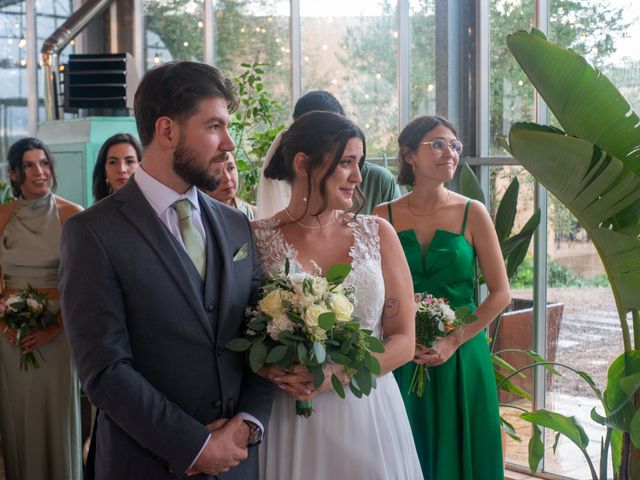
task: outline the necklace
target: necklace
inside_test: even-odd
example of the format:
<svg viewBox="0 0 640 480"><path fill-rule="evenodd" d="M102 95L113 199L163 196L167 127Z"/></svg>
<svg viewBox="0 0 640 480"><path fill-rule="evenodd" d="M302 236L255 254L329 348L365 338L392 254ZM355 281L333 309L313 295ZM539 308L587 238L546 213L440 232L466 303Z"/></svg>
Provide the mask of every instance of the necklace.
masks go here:
<svg viewBox="0 0 640 480"><path fill-rule="evenodd" d="M407 205L408 209L412 215L421 217L434 215L434 214L438 212L448 203L450 191L447 188L447 195L445 201L438 207L434 210L428 213L415 213L411 208L410 202L410 198L412 195L407 196Z"/></svg>
<svg viewBox="0 0 640 480"><path fill-rule="evenodd" d="M289 211L287 207L285 207L284 211L291 220L295 223L303 228L314 230L312 229L319 229L323 228L332 224L336 221L336 215L334 210L333 218L329 221L329 222L315 226L312 226L306 225L297 220Z"/></svg>

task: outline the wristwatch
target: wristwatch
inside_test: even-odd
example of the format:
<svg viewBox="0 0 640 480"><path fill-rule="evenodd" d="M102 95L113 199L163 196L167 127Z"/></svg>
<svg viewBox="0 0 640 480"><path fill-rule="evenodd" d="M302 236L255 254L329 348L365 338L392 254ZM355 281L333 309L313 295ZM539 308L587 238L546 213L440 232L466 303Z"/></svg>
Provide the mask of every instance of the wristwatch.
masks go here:
<svg viewBox="0 0 640 480"><path fill-rule="evenodd" d="M262 438L262 433L260 427L254 423L245 419L244 422L249 428L250 432L248 442L248 446L253 446L257 445L261 442Z"/></svg>

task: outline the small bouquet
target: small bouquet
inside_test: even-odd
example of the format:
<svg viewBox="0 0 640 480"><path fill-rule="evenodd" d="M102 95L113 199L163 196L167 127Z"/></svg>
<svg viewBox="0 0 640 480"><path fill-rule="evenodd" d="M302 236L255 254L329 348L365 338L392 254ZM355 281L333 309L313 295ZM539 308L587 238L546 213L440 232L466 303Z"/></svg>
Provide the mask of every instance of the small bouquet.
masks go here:
<svg viewBox="0 0 640 480"><path fill-rule="evenodd" d="M462 307L454 311L449 305L447 300L443 298L437 298L430 294L415 294L416 308L416 343L426 347L432 347L439 338L445 337L456 331L460 325L475 321L477 317L469 313L469 307ZM428 375L425 364L416 364L408 394L415 392L419 398L423 397L425 380Z"/></svg>
<svg viewBox="0 0 640 480"><path fill-rule="evenodd" d="M266 364L273 364L283 369L290 369L296 365L302 365L312 373L316 389L323 383L325 376L323 367L330 362L343 365L349 379L349 388L356 397L369 394L376 383L375 376L381 373L380 363L370 352L384 353L383 343L373 335L371 330L362 329L358 321L352 315L355 303L354 289L341 285L351 269L350 265L340 264L331 266L325 275L301 273L289 274L289 263L287 259L284 273L267 277L261 289L261 297L256 308L247 310L248 325L244 337L231 340L226 346L232 351L243 352L248 351L250 367L255 373ZM312 415L312 401L296 401L296 414L305 417ZM345 397L344 387L336 375L332 373L331 382L334 390L341 398Z"/></svg>
<svg viewBox="0 0 640 480"><path fill-rule="evenodd" d="M22 339L27 335L36 331L46 329L48 326L57 324L54 314L50 311L47 295L39 291L29 284L25 289L19 291L0 301L0 315L8 328L16 329L16 344L19 346ZM28 371L31 368L40 368L35 352L22 353L20 364L20 370ZM36 351L44 361L42 353L37 349Z"/></svg>

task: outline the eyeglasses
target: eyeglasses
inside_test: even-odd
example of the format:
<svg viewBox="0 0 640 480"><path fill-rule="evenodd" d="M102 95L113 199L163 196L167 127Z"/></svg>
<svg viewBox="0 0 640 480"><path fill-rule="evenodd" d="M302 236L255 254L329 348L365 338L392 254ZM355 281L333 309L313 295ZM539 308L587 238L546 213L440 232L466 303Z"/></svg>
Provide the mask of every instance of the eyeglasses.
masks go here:
<svg viewBox="0 0 640 480"><path fill-rule="evenodd" d="M421 142L421 144L430 145L433 150L441 155L444 152L445 146L448 146L451 151L459 155L463 152L463 144L458 140L454 140L447 142L442 139L436 139L436 140L425 142Z"/></svg>

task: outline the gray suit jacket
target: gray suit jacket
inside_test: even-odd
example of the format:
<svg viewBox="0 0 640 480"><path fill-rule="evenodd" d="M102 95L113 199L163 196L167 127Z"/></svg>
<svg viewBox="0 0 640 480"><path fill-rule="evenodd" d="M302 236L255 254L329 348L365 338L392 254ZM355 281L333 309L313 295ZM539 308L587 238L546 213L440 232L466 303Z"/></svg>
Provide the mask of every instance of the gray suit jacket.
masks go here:
<svg viewBox="0 0 640 480"><path fill-rule="evenodd" d="M204 284L183 249L161 222L133 180L115 193L64 223L59 278L62 314L72 353L83 387L90 399L101 411L97 424L96 479L176 479L188 468L202 447L209 433L205 425L219 418L228 418L238 412L249 412L267 426L274 390L273 385L246 369L243 356L225 349L226 342L242 333L245 306L255 303L261 270L252 240L250 225L241 213L199 194L203 222L208 233L207 274ZM223 476L227 479L257 479L257 449L250 448L250 458ZM246 258L234 261L233 257L246 243L249 249Z"/></svg>

